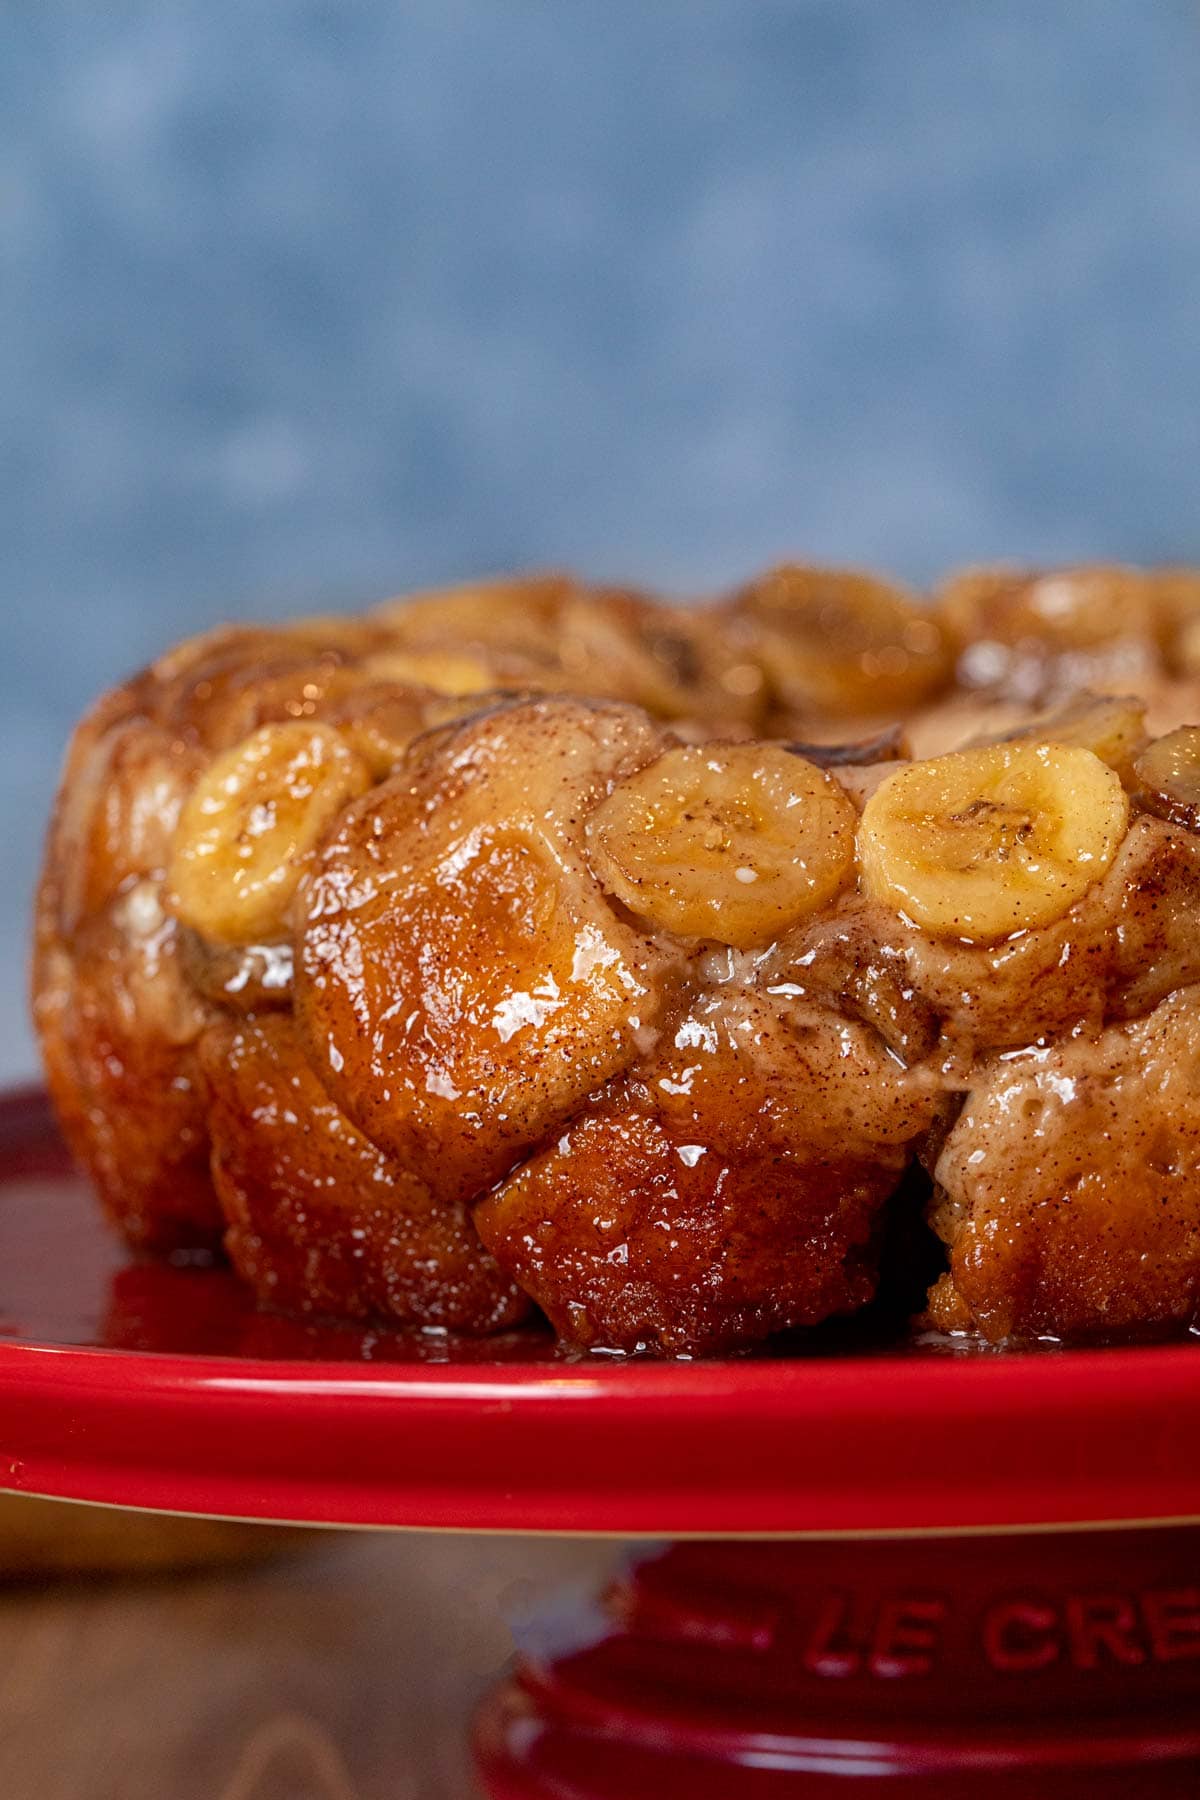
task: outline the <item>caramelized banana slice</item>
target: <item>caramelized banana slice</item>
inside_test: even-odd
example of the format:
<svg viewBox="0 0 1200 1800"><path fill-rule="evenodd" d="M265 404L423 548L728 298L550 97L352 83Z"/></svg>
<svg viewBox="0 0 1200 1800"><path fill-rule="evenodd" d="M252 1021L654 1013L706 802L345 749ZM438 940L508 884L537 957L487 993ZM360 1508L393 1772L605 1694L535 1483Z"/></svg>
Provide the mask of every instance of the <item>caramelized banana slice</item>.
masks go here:
<svg viewBox="0 0 1200 1800"><path fill-rule="evenodd" d="M224 628L195 641L190 653L164 658L154 667L157 684L156 716L168 731L215 754L237 747L253 731L267 723L315 720L359 685L362 677L345 642L322 643L319 637L300 629ZM374 647L378 649L386 642L382 627L374 627ZM358 646L363 653L373 645L370 639Z"/></svg>
<svg viewBox="0 0 1200 1800"><path fill-rule="evenodd" d="M149 672L163 693L167 709L185 697L189 690L187 684L195 680L206 681L214 671L223 671L235 662L240 666L247 666L257 654L276 655L284 643L284 631L265 625L243 625L221 623L176 643L153 662Z"/></svg>
<svg viewBox="0 0 1200 1800"><path fill-rule="evenodd" d="M250 666L257 659L264 664L283 654L352 659L387 641L385 626L369 618L350 615L323 615L297 619L285 625L243 625L222 623L178 643L154 661L150 673L174 701L187 693L187 682L204 684L213 674L224 674L233 665Z"/></svg>
<svg viewBox="0 0 1200 1800"><path fill-rule="evenodd" d="M969 568L952 576L940 590L942 617L958 652L957 674L963 686L1000 692L1033 704L1087 684L1129 684L1154 673L1160 665L1161 608L1160 581L1157 572L1118 566L1073 567L1044 571L999 566Z"/></svg>
<svg viewBox="0 0 1200 1800"><path fill-rule="evenodd" d="M565 685L575 691L600 694L633 702L663 719L706 718L712 722L707 737L715 734L720 723L757 724L763 711L766 687L762 671L754 662L732 656L718 615L711 608L670 606L631 592L581 592L565 602L559 627L558 649Z"/></svg>
<svg viewBox="0 0 1200 1800"><path fill-rule="evenodd" d="M1200 726L1183 726L1152 742L1135 760L1134 769L1138 799L1145 808L1161 817L1183 825L1193 831L1200 830Z"/></svg>
<svg viewBox="0 0 1200 1800"><path fill-rule="evenodd" d="M1131 696L1094 694L1085 691L1057 711L1039 716L1003 733L976 739L971 746L1008 742L1056 743L1080 747L1091 751L1109 766L1120 771L1126 770L1146 741L1145 702Z"/></svg>
<svg viewBox="0 0 1200 1800"><path fill-rule="evenodd" d="M912 753L907 733L901 725L893 725L865 739L825 743L789 742L788 749L794 754L804 757L819 767L829 769L860 768L884 763L910 760Z"/></svg>
<svg viewBox="0 0 1200 1800"><path fill-rule="evenodd" d="M483 658L450 648L423 647L410 650L389 650L377 653L364 661L363 672L368 679L387 681L409 686L426 687L447 695L459 696L484 692L495 685L496 677Z"/></svg>
<svg viewBox="0 0 1200 1800"><path fill-rule="evenodd" d="M267 941L282 929L290 902L312 851L343 806L370 786L368 766L327 726L298 723L263 726L236 748L216 758L188 798L181 817L168 878L168 901L176 917L212 941L235 944Z"/></svg>
<svg viewBox="0 0 1200 1800"><path fill-rule="evenodd" d="M915 596L875 577L853 571L785 565L766 574L735 598L728 617L762 665L778 701L805 714L847 716L910 708L944 685L950 667L948 646L940 621L917 606Z"/></svg>
<svg viewBox="0 0 1200 1800"><path fill-rule="evenodd" d="M557 621L566 597L577 590L566 575L548 574L522 578L488 580L443 590L404 596L383 603L374 614L401 647L428 645L432 641L461 645L466 644L543 659L554 656Z"/></svg>
<svg viewBox="0 0 1200 1800"><path fill-rule="evenodd" d="M955 753L904 768L884 781L865 807L857 843L866 892L935 935L985 944L1060 918L1110 867L1128 825L1129 803L1117 775L1088 750L1067 745L1002 744Z"/></svg>
<svg viewBox="0 0 1200 1800"><path fill-rule="evenodd" d="M1113 646L1139 644L1149 649L1159 641L1164 607L1168 607L1168 588L1160 571L1101 565L1071 569L1022 569L998 566L959 570L941 589L943 616L963 655L959 672L970 686L987 686L1010 668L1005 652L1042 652L1044 656L1104 651Z"/></svg>
<svg viewBox="0 0 1200 1800"><path fill-rule="evenodd" d="M617 786L591 817L587 832L590 859L603 884L636 914L677 935L712 939L742 949L764 944L821 907L846 882L853 862L856 813L847 796L824 771L784 750L759 744L675 747Z"/></svg>
<svg viewBox="0 0 1200 1800"><path fill-rule="evenodd" d="M965 569L947 581L942 592L943 609L956 638L964 644L987 639L1011 646L1024 641L1044 643L1050 650L1088 650L1121 638L1155 639L1157 629L1153 574L1135 568L1116 566L1071 567L1041 571L999 566Z"/></svg>

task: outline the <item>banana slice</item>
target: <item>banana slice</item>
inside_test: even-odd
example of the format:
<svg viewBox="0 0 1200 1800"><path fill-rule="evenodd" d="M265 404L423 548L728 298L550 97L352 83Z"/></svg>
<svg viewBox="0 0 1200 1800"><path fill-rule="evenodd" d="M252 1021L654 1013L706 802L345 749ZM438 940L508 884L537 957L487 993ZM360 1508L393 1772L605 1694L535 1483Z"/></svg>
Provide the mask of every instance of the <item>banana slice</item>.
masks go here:
<svg viewBox="0 0 1200 1800"><path fill-rule="evenodd" d="M564 603L557 646L566 686L631 701L659 717L675 720L693 718L756 724L761 720L765 699L765 678L756 663L732 655L717 614L708 608L665 605L632 592L582 592ZM706 739L716 735L715 726L704 733Z"/></svg>
<svg viewBox="0 0 1200 1800"><path fill-rule="evenodd" d="M297 722L262 726L241 744L213 761L183 806L168 878L168 904L177 918L211 941L230 944L264 943L279 932L309 856L341 808L371 785L368 765L328 726Z"/></svg>
<svg viewBox="0 0 1200 1800"><path fill-rule="evenodd" d="M727 614L736 635L759 661L778 702L804 715L847 717L906 709L923 701L944 684L949 674L949 648L940 620L918 606L915 596L873 576L849 570L785 565L767 573L735 598Z"/></svg>
<svg viewBox="0 0 1200 1800"><path fill-rule="evenodd" d="M1088 749L1057 744L1008 743L958 752L907 766L887 778L866 804L857 839L864 890L936 936L989 944L1060 918L1110 866L1129 823L1129 802L1118 776Z"/></svg>
<svg viewBox="0 0 1200 1800"><path fill-rule="evenodd" d="M450 589L406 595L383 603L372 616L381 621L400 646L422 646L438 639L456 644L471 643L506 652L517 651L535 658L553 658L556 650L557 623L565 600L577 590L568 577L553 574L477 582Z"/></svg>
<svg viewBox="0 0 1200 1800"><path fill-rule="evenodd" d="M1152 742L1135 761L1133 770L1137 788L1137 798L1147 810L1194 831L1200 830L1200 726L1183 726Z"/></svg>
<svg viewBox="0 0 1200 1800"><path fill-rule="evenodd" d="M792 742L787 746L793 754L802 756L824 769L864 768L883 763L912 760L912 751L907 732L901 725L893 725L867 738L855 740L824 743Z"/></svg>
<svg viewBox="0 0 1200 1800"><path fill-rule="evenodd" d="M705 938L742 949L766 944L821 907L846 883L853 865L856 811L834 779L810 762L772 745L723 744L674 748L618 785L596 810L586 828L590 861L603 885L637 915L679 936Z"/></svg>
<svg viewBox="0 0 1200 1800"><path fill-rule="evenodd" d="M503 675L485 654L456 648L448 644L379 651L366 658L361 665L361 674L369 681L389 682L408 687L421 687L454 697L479 694L504 685Z"/></svg>
<svg viewBox="0 0 1200 1800"><path fill-rule="evenodd" d="M974 739L972 746L1009 742L1055 743L1087 748L1112 768L1125 771L1146 742L1146 703L1131 696L1097 694L1082 692L1061 709L1035 718L1001 734Z"/></svg>
<svg viewBox="0 0 1200 1800"><path fill-rule="evenodd" d="M984 639L1011 647L1025 642L1041 644L1048 653L1091 650L1119 639L1137 638L1153 643L1158 631L1154 573L1130 567L1096 565L1039 571L1003 566L967 568L950 577L941 590L942 615L957 643L968 646Z"/></svg>

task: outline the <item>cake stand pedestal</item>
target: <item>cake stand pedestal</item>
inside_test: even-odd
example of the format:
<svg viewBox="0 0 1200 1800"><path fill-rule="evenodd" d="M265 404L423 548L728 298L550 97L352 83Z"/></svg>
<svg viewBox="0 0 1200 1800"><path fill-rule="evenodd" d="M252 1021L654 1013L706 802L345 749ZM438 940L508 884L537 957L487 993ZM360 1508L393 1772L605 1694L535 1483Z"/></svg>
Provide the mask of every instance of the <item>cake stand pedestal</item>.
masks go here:
<svg viewBox="0 0 1200 1800"><path fill-rule="evenodd" d="M526 1653L509 1683L487 1701L476 1723L476 1752L486 1791L495 1800L765 1800L1129 1800L1200 1793L1200 1534L1191 1529L1152 1532L868 1542L681 1543L635 1568L608 1599L609 1628L555 1654Z"/></svg>

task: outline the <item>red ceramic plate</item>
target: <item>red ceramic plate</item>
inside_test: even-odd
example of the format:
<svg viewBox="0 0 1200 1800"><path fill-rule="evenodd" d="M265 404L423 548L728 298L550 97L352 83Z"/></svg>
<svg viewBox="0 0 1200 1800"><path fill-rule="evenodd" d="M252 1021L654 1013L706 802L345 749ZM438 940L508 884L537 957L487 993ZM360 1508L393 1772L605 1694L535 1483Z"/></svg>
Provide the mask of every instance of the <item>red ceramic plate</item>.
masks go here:
<svg viewBox="0 0 1200 1800"><path fill-rule="evenodd" d="M634 1534L877 1534L1183 1519L1200 1517L1200 1344L1027 1354L948 1354L945 1347L850 1353L815 1341L784 1357L668 1364L595 1357L566 1362L535 1332L482 1343L298 1324L257 1313L227 1270L134 1261L111 1235L67 1162L43 1099L32 1091L0 1099L0 1487L127 1506L341 1524Z"/></svg>

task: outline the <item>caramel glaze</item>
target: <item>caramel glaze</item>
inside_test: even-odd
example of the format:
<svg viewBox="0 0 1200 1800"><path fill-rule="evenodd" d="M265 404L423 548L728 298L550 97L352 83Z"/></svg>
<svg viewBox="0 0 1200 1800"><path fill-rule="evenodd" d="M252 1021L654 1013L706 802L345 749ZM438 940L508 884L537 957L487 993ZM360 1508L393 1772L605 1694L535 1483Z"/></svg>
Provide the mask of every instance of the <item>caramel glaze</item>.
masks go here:
<svg viewBox="0 0 1200 1800"><path fill-rule="evenodd" d="M901 716L920 755L1011 724L1085 682L1142 692L1157 730L1200 716L1193 659L1200 579L1179 571L970 572L917 614L886 583L791 567L695 614L549 577L390 605L365 618L219 631L182 646L94 707L75 734L49 835L35 918L34 1007L51 1090L72 1147L130 1241L156 1249L224 1242L263 1302L283 1308L485 1332L513 1324L535 1303L574 1344L714 1352L862 1307L876 1290L886 1207L918 1161L931 1175L930 1217L949 1264L928 1298L932 1323L1004 1341L1189 1323L1200 1273L1200 837L1137 808L1115 862L1063 919L990 947L935 939L852 889L766 949L741 953L656 932L603 892L586 857L585 820L613 786L680 738L772 736L825 761L859 807L909 745L887 729ZM368 763L375 785L333 820L270 943L223 944L175 918L167 876L182 804L212 759L264 724L298 718L331 723ZM427 685L439 667L470 693ZM820 744L864 742L821 758Z"/></svg>

